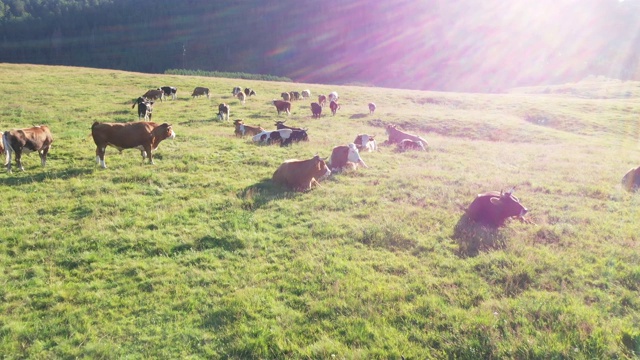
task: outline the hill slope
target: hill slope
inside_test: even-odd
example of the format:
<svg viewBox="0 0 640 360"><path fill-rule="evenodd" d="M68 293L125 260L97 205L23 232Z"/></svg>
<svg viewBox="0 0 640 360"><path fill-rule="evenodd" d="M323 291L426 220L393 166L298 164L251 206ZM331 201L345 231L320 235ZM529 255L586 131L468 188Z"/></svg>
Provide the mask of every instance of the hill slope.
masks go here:
<svg viewBox="0 0 640 360"><path fill-rule="evenodd" d="M55 139L46 170L32 153L24 158L26 171L0 175L0 186L5 210L0 215L0 312L0 352L11 357L52 358L288 358L457 358L631 358L640 354L640 304L639 197L619 188L620 177L640 159L637 83L630 83L627 97L588 99L569 94L461 94L143 74L80 68L0 64L5 91L0 108L0 129L49 124ZM284 159L329 155L333 146L351 142L358 133L376 134L382 144L385 123L396 123L429 139L429 151L400 153L384 144L379 152L362 154L370 168L334 175L307 193L288 193L269 183L272 173ZM164 141L156 152L156 165L141 164L139 152L107 149L107 170L98 168L89 128L94 121L137 121L131 101L147 90L165 85L178 86L178 100L156 103L153 117L156 122L171 122L178 138ZM462 221L463 209L480 192L514 187L535 225L513 222L494 232ZM309 129L310 141L286 148L256 145L233 136L232 124L214 120L219 102L231 104L231 118L270 127L277 118ZM342 107L335 116L312 119L307 100L294 102L292 115L278 117L270 101L282 92L309 88L313 96L338 90ZM243 106L229 94L235 85L253 88L258 93ZM188 97L195 85L211 87L212 99ZM379 105L375 115L368 115L367 102Z"/></svg>

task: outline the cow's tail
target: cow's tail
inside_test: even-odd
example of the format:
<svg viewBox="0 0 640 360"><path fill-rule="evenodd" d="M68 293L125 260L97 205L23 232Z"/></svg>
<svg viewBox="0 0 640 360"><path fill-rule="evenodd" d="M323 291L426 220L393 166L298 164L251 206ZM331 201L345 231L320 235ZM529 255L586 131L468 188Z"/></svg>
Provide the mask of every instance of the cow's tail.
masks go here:
<svg viewBox="0 0 640 360"><path fill-rule="evenodd" d="M11 158L13 150L10 143L9 138L9 131L5 131L2 136L2 140L5 150L5 166L6 166L11 163Z"/></svg>

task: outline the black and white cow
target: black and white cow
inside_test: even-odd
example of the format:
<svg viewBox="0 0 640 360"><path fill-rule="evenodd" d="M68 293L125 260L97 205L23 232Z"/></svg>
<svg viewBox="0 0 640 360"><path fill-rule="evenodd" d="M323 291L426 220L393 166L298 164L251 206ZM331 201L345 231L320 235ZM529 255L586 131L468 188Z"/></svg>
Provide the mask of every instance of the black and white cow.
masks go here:
<svg viewBox="0 0 640 360"><path fill-rule="evenodd" d="M152 114L152 110L154 102L147 99L143 97L139 97L134 103L132 107L133 109L137 104L138 108L138 113L139 119L144 118L144 120L149 121L151 120Z"/></svg>
<svg viewBox="0 0 640 360"><path fill-rule="evenodd" d="M163 98L166 97L171 96L172 100L176 100L177 98L177 88L175 87L168 86L164 86L160 88L163 92Z"/></svg>
<svg viewBox="0 0 640 360"><path fill-rule="evenodd" d="M219 111L217 115L218 119L218 120L222 121L223 120L229 120L230 110L230 106L224 103L220 103L218 107Z"/></svg>

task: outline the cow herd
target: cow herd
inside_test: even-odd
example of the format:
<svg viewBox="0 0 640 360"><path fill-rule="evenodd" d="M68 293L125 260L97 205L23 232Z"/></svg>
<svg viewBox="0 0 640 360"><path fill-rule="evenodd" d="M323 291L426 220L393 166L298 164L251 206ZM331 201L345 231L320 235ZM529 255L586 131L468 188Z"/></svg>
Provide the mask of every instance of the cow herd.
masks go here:
<svg viewBox="0 0 640 360"><path fill-rule="evenodd" d="M133 107L138 106L138 118L146 121L126 123L92 123L91 134L96 146L96 161L102 168L106 168L105 157L106 146L112 146L120 151L134 148L140 150L143 162L146 158L153 165L153 152L164 139L174 139L176 135L169 123L158 124L151 121L154 101L170 97L177 100L177 87L165 86L148 92L134 100ZM322 158L318 155L306 160L291 159L284 161L272 175L272 182L296 192L309 190L327 176L347 168L368 167L360 155L360 151L374 152L379 148L373 135L358 134L352 143L333 147L329 158ZM492 191L479 194L468 207L466 213L472 220L493 227L503 226L508 218L515 218L528 223L524 216L528 211L513 194L514 188L508 191ZM21 161L22 153L39 152L42 167L46 166L46 158L54 138L49 128L45 125L28 128L5 131L1 136L0 153L4 153L6 170L11 173L11 157L15 154L15 163L20 170L24 170ZM276 130L266 130L259 126L245 124L243 120L234 120L234 134L238 137L250 136L254 143L267 145L278 143L284 147L300 141L309 141L307 129L289 126L283 121L276 121ZM398 151L418 150L425 152L429 144L424 138L404 131L393 124L387 124L388 145L396 144ZM272 100L278 114L291 112L291 101L311 98L310 90L281 92L282 100ZM319 118L328 100L333 116L340 108L337 92L331 92L328 96L318 95L318 102L311 103L312 118ZM640 187L640 167L628 171L622 179L622 186L629 191L637 191ZM232 93L242 104L248 97L257 95L253 89L233 87ZM230 106L222 102L218 107L217 119L229 121ZM192 93L192 97L206 96L210 99L210 89L197 86ZM372 101L368 106L370 116L377 108Z"/></svg>

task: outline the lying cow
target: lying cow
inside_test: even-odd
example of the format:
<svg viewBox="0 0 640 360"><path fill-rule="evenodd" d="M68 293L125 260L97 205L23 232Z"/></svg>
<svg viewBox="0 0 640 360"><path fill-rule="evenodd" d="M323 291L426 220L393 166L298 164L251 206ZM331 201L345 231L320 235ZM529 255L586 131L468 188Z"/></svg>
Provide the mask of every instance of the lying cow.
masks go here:
<svg viewBox="0 0 640 360"><path fill-rule="evenodd" d="M311 94L310 90L306 89L301 92L301 97L304 99L308 98L312 95Z"/></svg>
<svg viewBox="0 0 640 360"><path fill-rule="evenodd" d="M372 102L368 104L368 107L370 112L369 114L371 115L375 112L376 108L376 107L375 103Z"/></svg>
<svg viewBox="0 0 640 360"><path fill-rule="evenodd" d="M223 120L229 120L230 110L230 106L224 103L220 103L218 107L219 111L217 115L218 119L218 120L222 121Z"/></svg>
<svg viewBox="0 0 640 360"><path fill-rule="evenodd" d="M258 126L253 126L244 124L243 120L234 120L235 131L235 135L241 137L245 135L255 136L259 133L263 132L264 130L262 127Z"/></svg>
<svg viewBox="0 0 640 360"><path fill-rule="evenodd" d="M402 131L397 129L396 125L391 124L386 126L386 131L389 136L388 140L390 144L391 143L400 143L402 140L407 139L414 141L421 141L424 147L428 147L428 142L422 138L418 136L406 133Z"/></svg>
<svg viewBox="0 0 640 360"><path fill-rule="evenodd" d="M270 145L277 142L280 142L282 147L282 142L289 138L294 130L288 129L282 129L278 130L267 131L265 130L253 136L252 141L261 144L265 144Z"/></svg>
<svg viewBox="0 0 640 360"><path fill-rule="evenodd" d="M354 168L359 164L360 164L366 168L368 167L365 163L360 156L357 148L355 144L352 143L347 146L337 146L333 148L330 161L331 169L333 171L340 171L351 163Z"/></svg>
<svg viewBox="0 0 640 360"><path fill-rule="evenodd" d="M624 189L628 191L637 191L640 187L640 167L636 167L638 168L633 168L628 171L623 177L621 182Z"/></svg>
<svg viewBox="0 0 640 360"><path fill-rule="evenodd" d="M365 134L358 134L355 139L353 143L355 144L358 150L362 150L365 149L369 152L377 150L377 144L374 138L374 136Z"/></svg>
<svg viewBox="0 0 640 360"><path fill-rule="evenodd" d="M426 149L422 141L416 141L408 139L405 139L398 143L398 148L400 151L415 150L419 150L426 151Z"/></svg>
<svg viewBox="0 0 640 360"><path fill-rule="evenodd" d="M245 94L247 98L251 96L255 96L256 94L256 93L253 89L249 88L245 88L244 91Z"/></svg>
<svg viewBox="0 0 640 360"><path fill-rule="evenodd" d="M275 125L278 130L282 129L301 130L305 130L306 132L306 129L301 128L297 127L293 127L285 125L286 120L284 121L276 121Z"/></svg>
<svg viewBox="0 0 640 360"><path fill-rule="evenodd" d="M142 97L139 97L133 104L132 108L134 108L137 104L138 108L138 115L139 119L144 118L144 120L149 121L151 120L152 114L152 109L154 102Z"/></svg>
<svg viewBox="0 0 640 360"><path fill-rule="evenodd" d="M210 93L209 88L203 87L197 87L193 90L192 97L193 98L205 95L207 98L208 100L210 97Z"/></svg>
<svg viewBox="0 0 640 360"><path fill-rule="evenodd" d="M14 152L16 165L20 170L24 171L21 159L23 153L38 152L41 160L42 167L46 167L46 157L53 141L52 134L47 126L44 125L28 128L5 131L2 136L2 143L4 144L5 160L5 165L8 172L12 172L11 167L11 157Z"/></svg>
<svg viewBox="0 0 640 360"><path fill-rule="evenodd" d="M332 100L330 103L330 108L333 115L335 116L336 113L339 108L340 110L340 106L336 101Z"/></svg>
<svg viewBox="0 0 640 360"><path fill-rule="evenodd" d="M277 100L273 100L273 104L276 108L279 116L281 112L286 112L288 116L289 114L290 116L291 108L291 103L288 101Z"/></svg>
<svg viewBox="0 0 640 360"><path fill-rule="evenodd" d="M331 172L323 159L316 155L312 159L306 160L295 160L297 159L288 160L281 164L272 176L272 181L276 184L280 185L295 191L303 191L310 190L314 184L319 185L318 181L325 177L329 176Z"/></svg>
<svg viewBox="0 0 640 360"><path fill-rule="evenodd" d="M308 136L306 130L292 130L291 134L285 139L281 142L281 147L284 147L289 145L295 142L305 141L309 141Z"/></svg>
<svg viewBox="0 0 640 360"><path fill-rule="evenodd" d="M318 98L318 104L323 107L326 105L327 97L324 95L319 95Z"/></svg>
<svg viewBox="0 0 640 360"><path fill-rule="evenodd" d="M320 104L313 102L315 103L311 103L311 107L312 115L314 118L320 118L321 116L322 111L322 107Z"/></svg>
<svg viewBox="0 0 640 360"><path fill-rule="evenodd" d="M155 100L160 99L162 102L162 100L164 93L162 89L159 88L154 90L149 90L143 95L141 96L149 100Z"/></svg>
<svg viewBox="0 0 640 360"><path fill-rule="evenodd" d="M165 97L171 96L172 100L176 100L177 98L177 88L175 87L168 86L164 86L160 88L163 92L163 97L160 99L162 99Z"/></svg>
<svg viewBox="0 0 640 360"><path fill-rule="evenodd" d="M104 123L94 122L92 126L92 136L97 147L96 152L96 158L97 162L102 168L106 168L105 157L106 146L112 146L121 151L125 149L135 148L140 150L143 162L147 156L150 164L154 164L151 152L156 150L160 142L167 138L174 139L176 136L170 124L164 123L159 125L153 122L113 123Z"/></svg>
<svg viewBox="0 0 640 360"><path fill-rule="evenodd" d="M496 228L504 225L506 220L510 218L515 217L525 222L530 222L523 217L528 211L513 194L514 188L507 192L490 191L485 193L479 194L469 206L466 211L467 216L474 221Z"/></svg>

